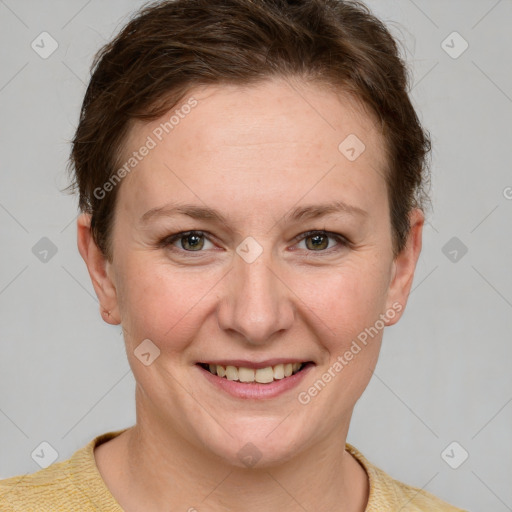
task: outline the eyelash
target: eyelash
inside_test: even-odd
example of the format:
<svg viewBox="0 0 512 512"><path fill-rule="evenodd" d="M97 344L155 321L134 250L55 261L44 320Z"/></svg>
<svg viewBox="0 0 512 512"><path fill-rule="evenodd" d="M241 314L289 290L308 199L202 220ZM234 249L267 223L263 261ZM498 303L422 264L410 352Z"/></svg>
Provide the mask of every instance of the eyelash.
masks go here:
<svg viewBox="0 0 512 512"><path fill-rule="evenodd" d="M318 254L324 253L331 254L331 252L339 250L350 245L349 240L337 233L330 232L323 230L313 230L302 233L293 239L293 242L297 243L309 237L317 235L325 236L334 239L339 243L338 248L331 248L317 251L305 249L311 254L320 253ZM207 232L196 230L187 231L181 232L168 236L161 240L158 244L159 247L165 247L170 249L174 252L176 252L191 254L198 253L198 255L206 251L203 250L195 251L190 251L183 249L179 249L172 246L173 242L191 235L204 236L208 239Z"/></svg>

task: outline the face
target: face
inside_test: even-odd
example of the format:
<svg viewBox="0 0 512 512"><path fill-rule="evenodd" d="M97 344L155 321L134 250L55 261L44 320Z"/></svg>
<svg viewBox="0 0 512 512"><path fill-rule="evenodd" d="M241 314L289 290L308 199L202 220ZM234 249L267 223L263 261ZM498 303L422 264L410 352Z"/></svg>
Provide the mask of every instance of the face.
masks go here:
<svg viewBox="0 0 512 512"><path fill-rule="evenodd" d="M405 306L421 244L421 212L413 212L410 242L399 258L393 260L389 206L384 179L385 161L382 138L370 117L350 97L338 95L319 86L275 80L245 88L234 86L203 87L193 90L172 111L150 124L135 123L125 144L124 163L137 151L140 158L120 184L113 234L113 263L106 263L87 236L85 216L79 222L79 244L103 307L111 312L109 323L122 323L129 362L138 385L137 404L138 422L176 434L196 448L239 466L245 449L257 451L260 465L277 463L347 431L353 407L370 380L378 356L384 326L397 322ZM296 374L282 378L288 363L307 363ZM211 364L215 376L199 363ZM256 378L264 383L237 381ZM227 366L244 367L240 372Z"/></svg>

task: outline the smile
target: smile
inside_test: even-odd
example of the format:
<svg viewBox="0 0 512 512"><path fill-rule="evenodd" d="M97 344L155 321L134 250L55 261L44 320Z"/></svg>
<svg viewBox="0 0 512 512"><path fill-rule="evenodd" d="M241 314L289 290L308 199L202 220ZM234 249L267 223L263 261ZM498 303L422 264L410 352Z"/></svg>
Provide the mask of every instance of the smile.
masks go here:
<svg viewBox="0 0 512 512"><path fill-rule="evenodd" d="M230 381L236 381L244 383L255 383L266 384L292 376L302 370L308 363L282 363L257 369L253 368L241 367L226 365L200 363L200 366L207 370L214 375Z"/></svg>

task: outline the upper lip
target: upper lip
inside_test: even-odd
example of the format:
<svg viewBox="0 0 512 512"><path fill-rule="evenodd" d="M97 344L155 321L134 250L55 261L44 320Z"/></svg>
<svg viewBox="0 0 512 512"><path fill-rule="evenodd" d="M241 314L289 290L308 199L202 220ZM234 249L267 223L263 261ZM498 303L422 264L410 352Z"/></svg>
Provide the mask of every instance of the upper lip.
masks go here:
<svg viewBox="0 0 512 512"><path fill-rule="evenodd" d="M227 360L203 360L198 363L225 366L223 367L230 366L241 367L257 369L273 366L280 364L295 363L302 363L313 362L307 359L287 358L275 358L262 361L250 361L241 359Z"/></svg>

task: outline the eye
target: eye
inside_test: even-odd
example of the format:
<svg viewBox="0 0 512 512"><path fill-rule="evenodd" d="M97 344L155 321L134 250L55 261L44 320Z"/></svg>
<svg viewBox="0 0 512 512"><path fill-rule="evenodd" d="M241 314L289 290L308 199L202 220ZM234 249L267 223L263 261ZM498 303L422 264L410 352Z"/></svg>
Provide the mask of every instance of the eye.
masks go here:
<svg viewBox="0 0 512 512"><path fill-rule="evenodd" d="M351 244L345 237L339 234L328 232L324 230L315 230L303 233L294 238L293 242L298 242L305 241L306 251L311 252L324 253L339 250ZM193 230L174 234L161 240L158 245L162 247L167 247L174 251L191 253L195 252L198 253L205 252L201 249L206 249L213 248L213 245L206 234L202 231ZM328 240L336 240L337 246L331 247ZM211 245L205 247L205 243Z"/></svg>
<svg viewBox="0 0 512 512"><path fill-rule="evenodd" d="M295 238L296 241L305 241L305 245L309 252L331 252L331 248L335 251L349 245L349 243L347 239L341 235L336 233L332 233L322 230L316 230L303 233ZM335 240L338 244L339 247L329 247L329 239Z"/></svg>
<svg viewBox="0 0 512 512"><path fill-rule="evenodd" d="M213 246L206 236L203 231L189 231L185 232L181 232L166 238L162 240L161 245L166 246L173 246L177 241L181 247L177 248L177 250L183 249L181 250L188 252L203 252L201 251L205 246L205 240Z"/></svg>

